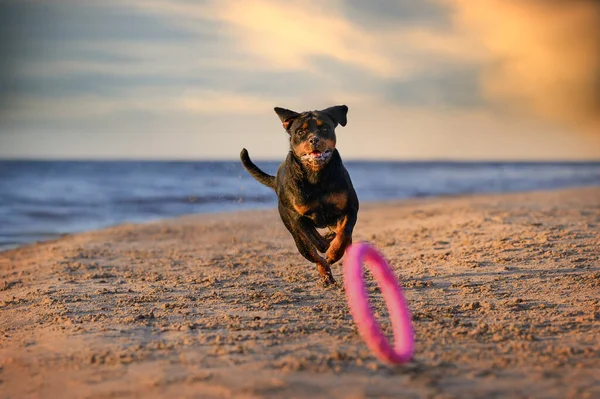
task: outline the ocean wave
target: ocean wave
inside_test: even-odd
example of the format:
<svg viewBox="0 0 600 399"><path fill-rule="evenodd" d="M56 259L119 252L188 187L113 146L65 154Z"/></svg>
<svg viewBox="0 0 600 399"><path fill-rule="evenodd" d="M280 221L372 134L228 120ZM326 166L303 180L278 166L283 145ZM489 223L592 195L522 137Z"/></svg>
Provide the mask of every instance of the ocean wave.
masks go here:
<svg viewBox="0 0 600 399"><path fill-rule="evenodd" d="M187 214L275 207L277 196L269 189L259 184L236 162L59 162L0 161L0 248L57 236L61 234L96 229L127 222L142 222ZM370 201L479 193L492 193L600 185L600 162L543 163L523 162L365 162L351 161L345 163L350 174L360 201ZM277 169L277 163L263 163L262 167L271 174Z"/></svg>
<svg viewBox="0 0 600 399"><path fill-rule="evenodd" d="M140 197L122 198L114 200L114 203L125 205L149 205L172 204L207 204L230 203L251 203L264 204L274 202L275 196L258 195L254 196L226 194L219 194L215 195L204 195L198 196L194 195L176 196L158 196Z"/></svg>

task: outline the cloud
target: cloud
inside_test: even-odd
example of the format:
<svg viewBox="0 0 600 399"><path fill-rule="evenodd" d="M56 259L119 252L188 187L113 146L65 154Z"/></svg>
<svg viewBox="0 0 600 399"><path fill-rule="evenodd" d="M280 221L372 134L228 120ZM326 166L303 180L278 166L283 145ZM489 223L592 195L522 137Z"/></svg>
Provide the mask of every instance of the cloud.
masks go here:
<svg viewBox="0 0 600 399"><path fill-rule="evenodd" d="M423 0L419 1L403 0L372 0L368 1L360 0L345 0L342 9L345 17L370 30L385 30L391 27L414 27L434 29L436 30L445 29L449 30L451 26L451 21L449 17L447 8L434 0Z"/></svg>
<svg viewBox="0 0 600 399"><path fill-rule="evenodd" d="M446 33L416 26L391 25L375 32L345 17L348 5L337 0L327 2L258 0L251 3L227 0L196 2L177 0L131 0L125 7L118 1L83 3L66 0L57 0L51 4L31 0L22 4L11 2L13 9L29 15L28 22L36 26L32 32L15 23L11 30L22 35L30 47L41 41L53 49L37 54L37 59L21 59L19 73L10 79L15 89L14 101L21 108L12 119L43 119L70 114L76 121L83 117L144 109L150 112L163 113L166 108L174 113L207 110L209 105L196 99L182 100L188 92L224 93L209 108L216 113L228 113L227 97L242 112L240 104L248 104L246 114L257 109L255 104L288 104L301 101L299 107L317 100L324 107L330 102L359 101L379 95L403 105L410 101L410 93L416 93L415 103L425 104L457 73L451 67L462 65L465 54L463 39ZM426 83L421 92L412 84L412 80ZM440 102L453 101L452 96L442 96ZM426 13L421 12L419 18L425 18Z"/></svg>
<svg viewBox="0 0 600 399"><path fill-rule="evenodd" d="M478 69L465 67L459 68L453 67L446 70L426 73L407 80L395 82L388 82L385 92L386 98L399 106L409 107L436 108L467 109L473 111L479 108L485 108L486 102L479 91Z"/></svg>
<svg viewBox="0 0 600 399"><path fill-rule="evenodd" d="M0 117L9 119L8 111L16 108L18 104L31 103L31 96L38 96L41 103L45 97L58 98L57 104L71 102L62 98L71 96L75 99L84 95L88 96L111 95L132 83L139 82L148 65L133 52L119 51L124 46L144 48L144 44L153 43L166 46L175 44L180 45L197 37L186 30L164 24L158 17L138 12L136 8L124 7L115 1L97 2L78 2L59 0L50 2L26 0L21 1L9 0L0 2L0 103ZM126 83L121 72L126 70L130 72ZM28 117L33 120L38 116L32 109ZM157 78L156 82L158 86L165 81Z"/></svg>
<svg viewBox="0 0 600 399"><path fill-rule="evenodd" d="M286 3L268 0L262 0L250 2L222 1L214 2L216 16L221 20L228 23L232 32L242 46L242 51L247 51L266 62L274 69L281 68L287 70L314 70L310 60L311 56L328 56L346 63L356 65L373 72L385 75L392 74L396 68L389 58L382 54L379 43L373 37L341 17L335 10L313 1L291 1Z"/></svg>
<svg viewBox="0 0 600 399"><path fill-rule="evenodd" d="M381 78L406 78L425 70L440 68L434 61L443 59L446 64L459 64L470 63L479 59L478 53L470 49L468 37L458 35L446 29L434 29L430 26L404 24L397 22L374 30L358 21L347 18L348 11L354 9L341 0L318 1L314 0L293 0L284 2L275 0L256 0L249 3L231 0L213 0L195 4L184 1L151 0L134 2L142 12L160 13L164 18L174 20L190 29L201 29L202 24L197 23L208 16L221 27L221 33L230 39L223 50L237 55L241 61L247 61L241 57L250 57L254 62L245 68L268 68L273 71L280 70L289 71L298 70L316 74L320 72L312 60L322 58L329 58L343 64L357 67L368 73ZM380 6L384 3L400 12L404 8L387 2L378 1ZM422 5L414 8L424 10L418 17L424 19L424 11L434 8L431 2L428 9ZM386 12L386 7L380 11L373 9L371 15Z"/></svg>
<svg viewBox="0 0 600 399"><path fill-rule="evenodd" d="M476 1L456 0L443 0L453 11L453 18L458 30L467 35L480 39L481 49L490 58L481 75L481 89L485 98L508 109L527 112L545 119L568 125L578 129L600 132L600 3L592 0L480 0Z"/></svg>
<svg viewBox="0 0 600 399"><path fill-rule="evenodd" d="M77 95L57 98L34 96L22 96L16 101L11 104L10 112L3 122L9 122L15 124L26 122L34 112L37 120L50 124L61 121L74 122L82 122L87 121L97 123L104 119L120 113L134 112L165 116L173 113L177 114L210 115L228 115L263 114L273 108L272 103L255 96L241 93L199 89L187 89L180 93L154 93L152 89L145 89L129 90L126 95L114 98L108 98L92 94L81 93Z"/></svg>
<svg viewBox="0 0 600 399"><path fill-rule="evenodd" d="M556 137L569 131L546 123L553 119L579 127L592 119L591 112L578 112L594 104L593 73L583 56L584 52L593 66L598 54L591 50L594 39L564 41L561 35L569 35L575 24L587 27L591 16L551 0L480 0L471 2L456 0L399 1L395 0L261 0L245 1L223 0L96 0L83 2L79 0L0 0L0 35L0 50L9 56L0 59L0 83L5 102L0 107L0 135L12 135L14 146L18 131L29 136L19 141L22 150L35 134L68 134L112 132L113 138L123 133L122 143L152 134L179 132L182 148L192 135L203 149L209 140L221 139L220 154L225 157L228 142L249 140L264 152L256 155L267 158L279 154L270 146L274 132L282 133L272 106L282 106L296 110L315 109L346 102L351 108L350 123L342 132L357 144L347 146L349 156L360 157L365 130L373 134L369 156L443 156L445 150L451 156L499 153L522 156L528 149L510 149L516 141L534 143L536 129L554 137L544 156L568 147ZM515 117L497 111L507 108L525 110L542 117L538 121ZM565 153L574 154L581 149L572 145ZM489 138L476 145L480 133ZM564 22L558 15L566 9ZM569 59L557 61L561 53ZM288 146L281 134L283 150Z"/></svg>
<svg viewBox="0 0 600 399"><path fill-rule="evenodd" d="M452 33L447 24L440 28L433 28L434 22L424 26L405 22L414 18L424 21L429 13L437 9L431 18L435 21L441 17L444 8L433 2L407 7L407 3L383 1L374 2L372 9L361 3L332 0L323 2L310 0L285 2L270 0L258 0L251 2L225 0L197 2L154 0L136 2L141 12L159 14L167 21L174 21L192 31L202 28L204 19L209 15L227 40L222 42L213 65L224 65L219 71L213 70L207 71L216 85L225 85L229 90L251 91L276 101L299 97L309 104L315 97L323 103L332 98L365 98L379 95L402 106L410 102L409 94L416 94L414 104L428 105L432 103L462 107L476 101L478 89L466 78L453 82L458 75L465 76L459 69L466 66L470 73L481 59L480 53L472 49L470 38ZM369 16L365 19L386 18L389 23L374 30L358 18L348 19L349 14L366 16L368 10ZM193 57L187 57L186 65L198 65ZM424 83L423 91L417 88L413 82ZM447 88L457 88L458 92L448 93ZM222 75L228 75L227 83L220 80ZM459 87L462 81L468 82L466 86ZM164 57L169 60L182 57ZM205 56L201 62L209 62ZM441 93L437 100L432 97Z"/></svg>

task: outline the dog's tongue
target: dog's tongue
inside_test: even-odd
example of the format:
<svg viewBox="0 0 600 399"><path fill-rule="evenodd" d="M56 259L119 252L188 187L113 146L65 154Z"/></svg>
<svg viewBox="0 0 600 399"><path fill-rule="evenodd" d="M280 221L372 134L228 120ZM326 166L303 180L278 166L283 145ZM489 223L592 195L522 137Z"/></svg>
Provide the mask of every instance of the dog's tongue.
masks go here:
<svg viewBox="0 0 600 399"><path fill-rule="evenodd" d="M313 156L320 156L321 154L321 152L320 151L316 151L316 150L311 153Z"/></svg>

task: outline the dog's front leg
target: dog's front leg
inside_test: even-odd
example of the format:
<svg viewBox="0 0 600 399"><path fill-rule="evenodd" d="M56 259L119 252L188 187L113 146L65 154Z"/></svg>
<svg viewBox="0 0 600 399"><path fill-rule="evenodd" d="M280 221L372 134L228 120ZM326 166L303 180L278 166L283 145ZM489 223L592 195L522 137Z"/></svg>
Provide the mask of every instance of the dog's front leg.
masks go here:
<svg viewBox="0 0 600 399"><path fill-rule="evenodd" d="M298 224L303 231L307 237L317 249L319 252L324 253L326 252L330 245L331 240L329 240L321 235L317 230L311 220L305 217L301 216L298 220Z"/></svg>
<svg viewBox="0 0 600 399"><path fill-rule="evenodd" d="M300 253L304 257L308 260L316 264L320 275L325 285L335 284L336 282L332 274L329 263L318 253L316 248L307 235L306 231L299 227L298 220L283 209L280 208L280 215L285 226L291 234Z"/></svg>
<svg viewBox="0 0 600 399"><path fill-rule="evenodd" d="M335 238L332 240L326 253L326 260L330 265L340 260L343 256L346 249L352 242L352 233L357 220L356 214L352 214L350 215L346 215L340 219L334 228L335 234Z"/></svg>
<svg viewBox="0 0 600 399"><path fill-rule="evenodd" d="M319 254L308 238L302 230L295 230L291 232L299 252L308 260L316 264L320 275L325 285L335 284L336 282L331 271L329 262L321 256Z"/></svg>

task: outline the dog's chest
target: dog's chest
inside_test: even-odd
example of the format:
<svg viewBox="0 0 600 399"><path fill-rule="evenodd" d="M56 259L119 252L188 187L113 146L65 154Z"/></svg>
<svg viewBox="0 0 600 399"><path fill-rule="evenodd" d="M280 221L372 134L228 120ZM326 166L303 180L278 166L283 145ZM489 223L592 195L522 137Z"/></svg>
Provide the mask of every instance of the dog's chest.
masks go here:
<svg viewBox="0 0 600 399"><path fill-rule="evenodd" d="M316 225L326 225L336 220L346 209L348 200L348 194L344 192L340 192L336 193L329 193L312 199L295 201L294 208L299 214L307 217L313 220Z"/></svg>

